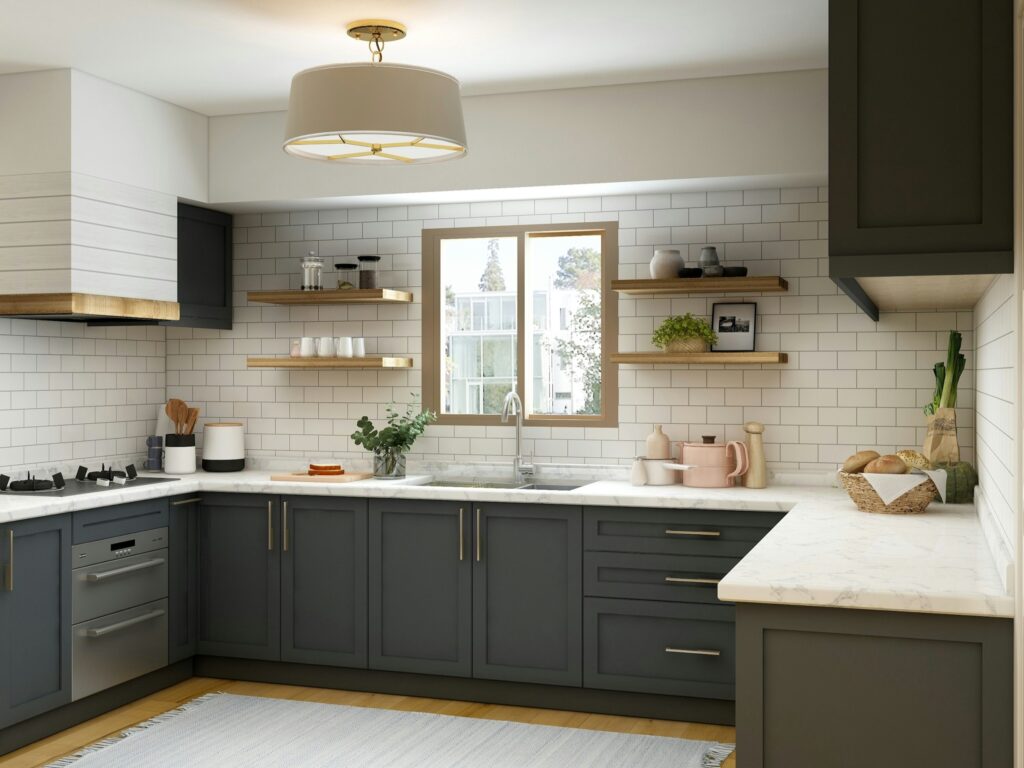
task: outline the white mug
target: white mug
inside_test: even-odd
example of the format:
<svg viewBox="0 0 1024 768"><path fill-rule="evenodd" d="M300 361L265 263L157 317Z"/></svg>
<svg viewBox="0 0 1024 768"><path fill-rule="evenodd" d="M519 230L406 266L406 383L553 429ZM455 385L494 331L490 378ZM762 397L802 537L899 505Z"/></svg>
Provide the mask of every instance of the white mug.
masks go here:
<svg viewBox="0 0 1024 768"><path fill-rule="evenodd" d="M316 346L316 352L318 357L333 357L335 354L335 345L333 337L324 336L317 339Z"/></svg>
<svg viewBox="0 0 1024 768"><path fill-rule="evenodd" d="M311 337L302 337L300 340L300 357L314 357L316 353L316 348L315 339Z"/></svg>
<svg viewBox="0 0 1024 768"><path fill-rule="evenodd" d="M366 356L365 339L361 337L357 337L352 339L353 356L360 358Z"/></svg>
<svg viewBox="0 0 1024 768"><path fill-rule="evenodd" d="M343 336L337 338L337 353L338 357L353 357L353 337Z"/></svg>

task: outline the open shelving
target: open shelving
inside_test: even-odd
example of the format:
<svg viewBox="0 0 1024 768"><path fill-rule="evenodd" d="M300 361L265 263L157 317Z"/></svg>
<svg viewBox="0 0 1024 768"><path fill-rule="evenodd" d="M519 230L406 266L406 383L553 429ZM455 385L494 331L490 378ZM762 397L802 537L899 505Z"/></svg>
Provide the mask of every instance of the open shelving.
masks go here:
<svg viewBox="0 0 1024 768"><path fill-rule="evenodd" d="M653 279L627 279L613 280L611 286L614 291L633 296L663 296L720 293L746 293L750 292L775 293L788 291L788 282L780 276L750 276L748 277L712 277Z"/></svg>
<svg viewBox="0 0 1024 768"><path fill-rule="evenodd" d="M752 351L748 352L691 352L685 353L645 352L613 353L610 357L611 362L622 364L780 364L789 362L787 353L767 351Z"/></svg>
<svg viewBox="0 0 1024 768"><path fill-rule="evenodd" d="M414 297L411 292L387 288L365 289L354 288L350 289L323 290L315 291L291 290L252 291L246 293L249 302L266 303L280 305L364 304L379 303L411 303Z"/></svg>
<svg viewBox="0 0 1024 768"><path fill-rule="evenodd" d="M413 364L412 359L407 357L373 356L344 358L296 357L278 356L274 357L247 357L247 368L316 369L394 369L411 368Z"/></svg>

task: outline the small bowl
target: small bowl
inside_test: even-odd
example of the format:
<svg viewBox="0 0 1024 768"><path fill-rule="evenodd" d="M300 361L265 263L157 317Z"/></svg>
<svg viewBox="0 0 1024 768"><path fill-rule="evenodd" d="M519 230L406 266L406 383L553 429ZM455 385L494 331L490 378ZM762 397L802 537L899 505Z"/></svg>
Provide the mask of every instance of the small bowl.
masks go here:
<svg viewBox="0 0 1024 768"><path fill-rule="evenodd" d="M702 269L698 267L692 268L683 267L678 270L678 276L681 278L697 278L702 276Z"/></svg>
<svg viewBox="0 0 1024 768"><path fill-rule="evenodd" d="M723 277L743 277L747 276L748 268L743 266L735 267L730 267L728 266L723 268Z"/></svg>

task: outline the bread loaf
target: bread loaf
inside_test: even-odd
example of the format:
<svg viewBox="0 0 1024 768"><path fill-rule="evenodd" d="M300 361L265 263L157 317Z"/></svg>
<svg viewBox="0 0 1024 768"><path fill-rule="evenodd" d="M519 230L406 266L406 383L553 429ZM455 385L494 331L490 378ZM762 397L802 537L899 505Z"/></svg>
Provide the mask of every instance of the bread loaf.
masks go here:
<svg viewBox="0 0 1024 768"><path fill-rule="evenodd" d="M843 464L843 471L849 473L854 473L862 471L867 464L875 459L879 458L880 454L876 451L870 450L864 450L851 455Z"/></svg>
<svg viewBox="0 0 1024 768"><path fill-rule="evenodd" d="M908 468L901 458L895 455L885 455L873 460L866 465L863 470L866 473L891 474L903 474L907 472Z"/></svg>

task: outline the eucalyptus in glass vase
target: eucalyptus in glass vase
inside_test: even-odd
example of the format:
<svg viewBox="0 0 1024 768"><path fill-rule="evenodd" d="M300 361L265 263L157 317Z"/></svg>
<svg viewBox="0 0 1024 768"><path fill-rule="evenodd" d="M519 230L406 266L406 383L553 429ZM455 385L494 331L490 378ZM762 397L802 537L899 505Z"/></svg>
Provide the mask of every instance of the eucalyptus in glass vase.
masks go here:
<svg viewBox="0 0 1024 768"><path fill-rule="evenodd" d="M354 443L373 453L375 477L385 479L401 478L405 476L406 458L405 454L424 431L427 425L436 419L436 414L431 411L415 412L414 404L410 404L404 414L398 412L392 404L385 409L387 426L378 430L367 416L361 417L357 423L358 429L351 435Z"/></svg>

